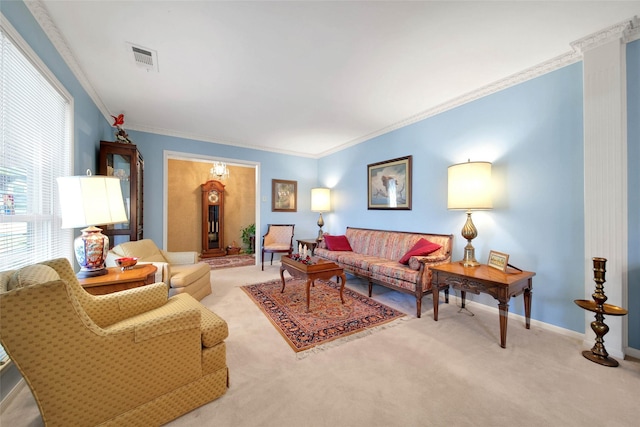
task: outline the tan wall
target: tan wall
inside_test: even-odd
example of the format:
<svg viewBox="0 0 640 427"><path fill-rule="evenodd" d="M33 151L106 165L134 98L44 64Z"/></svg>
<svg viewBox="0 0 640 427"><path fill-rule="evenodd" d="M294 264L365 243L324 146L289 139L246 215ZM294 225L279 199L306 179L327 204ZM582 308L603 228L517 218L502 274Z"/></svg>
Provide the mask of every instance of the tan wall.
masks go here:
<svg viewBox="0 0 640 427"><path fill-rule="evenodd" d="M168 227L167 250L172 251L194 251L201 252L201 193L200 186L209 180L209 171L212 163L169 159L168 164L168 214L167 223ZM225 181L224 206L224 247L230 246L235 241L238 246L243 247L240 229L255 222L255 169L251 167L229 166L230 177Z"/></svg>

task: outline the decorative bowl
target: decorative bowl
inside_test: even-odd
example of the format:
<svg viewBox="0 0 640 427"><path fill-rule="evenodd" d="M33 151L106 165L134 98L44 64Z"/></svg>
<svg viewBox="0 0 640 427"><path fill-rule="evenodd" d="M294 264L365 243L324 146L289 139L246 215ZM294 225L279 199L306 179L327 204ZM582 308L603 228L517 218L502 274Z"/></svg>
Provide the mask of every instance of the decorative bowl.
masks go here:
<svg viewBox="0 0 640 427"><path fill-rule="evenodd" d="M134 257L122 257L124 258L119 258L115 260L116 263L118 267L120 267L122 271L130 269L132 269L137 263L138 258Z"/></svg>

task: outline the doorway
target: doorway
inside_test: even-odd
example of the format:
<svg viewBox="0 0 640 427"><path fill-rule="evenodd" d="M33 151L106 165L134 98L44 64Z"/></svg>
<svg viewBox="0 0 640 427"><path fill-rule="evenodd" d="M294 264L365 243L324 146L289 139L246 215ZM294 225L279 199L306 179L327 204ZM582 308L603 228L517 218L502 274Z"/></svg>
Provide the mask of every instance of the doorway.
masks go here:
<svg viewBox="0 0 640 427"><path fill-rule="evenodd" d="M167 251L196 251L201 253L201 185L210 179L209 172L214 162L225 162L230 172L229 177L221 181L225 186L225 216L224 247L231 246L245 247L242 241L242 229L254 223L259 231L259 187L259 163L241 160L169 151L164 151L164 192L167 196L163 202L163 237Z"/></svg>

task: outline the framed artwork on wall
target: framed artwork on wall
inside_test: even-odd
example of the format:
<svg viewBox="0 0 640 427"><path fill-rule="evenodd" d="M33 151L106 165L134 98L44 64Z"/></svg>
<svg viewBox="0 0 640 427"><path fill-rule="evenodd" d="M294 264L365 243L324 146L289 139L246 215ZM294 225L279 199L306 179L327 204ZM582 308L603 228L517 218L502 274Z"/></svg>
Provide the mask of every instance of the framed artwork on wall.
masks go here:
<svg viewBox="0 0 640 427"><path fill-rule="evenodd" d="M272 212L297 212L297 181L272 179Z"/></svg>
<svg viewBox="0 0 640 427"><path fill-rule="evenodd" d="M367 165L368 191L368 210L379 209L406 210L411 210L412 176L412 156L405 156L407 157L398 158Z"/></svg>

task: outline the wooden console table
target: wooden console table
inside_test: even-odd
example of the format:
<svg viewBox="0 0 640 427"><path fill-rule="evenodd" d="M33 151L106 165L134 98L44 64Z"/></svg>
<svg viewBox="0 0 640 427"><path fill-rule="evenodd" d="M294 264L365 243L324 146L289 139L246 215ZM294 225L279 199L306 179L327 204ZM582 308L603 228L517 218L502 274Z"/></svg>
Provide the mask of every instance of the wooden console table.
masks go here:
<svg viewBox="0 0 640 427"><path fill-rule="evenodd" d="M434 321L438 320L439 291L451 287L461 291L462 308L465 307L466 292L471 292L475 294L486 293L498 300L500 328L500 346L506 349L507 322L510 298L524 293L524 303L526 323L526 328L530 329L531 300L532 292L532 277L536 276L534 272L520 271L510 268L505 272L483 265L475 267L464 267L460 262L454 262L437 266L431 267L434 311Z"/></svg>
<svg viewBox="0 0 640 427"><path fill-rule="evenodd" d="M157 268L152 264L135 265L132 269L122 271L119 267L109 267L106 275L77 279L86 291L94 295L102 295L143 286L155 283L155 275Z"/></svg>

